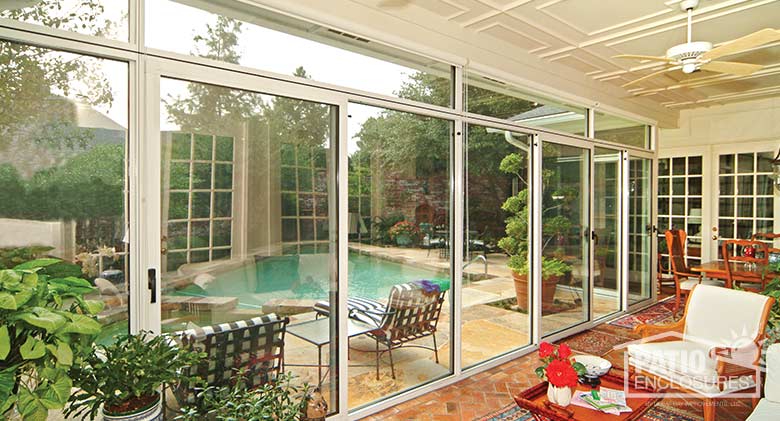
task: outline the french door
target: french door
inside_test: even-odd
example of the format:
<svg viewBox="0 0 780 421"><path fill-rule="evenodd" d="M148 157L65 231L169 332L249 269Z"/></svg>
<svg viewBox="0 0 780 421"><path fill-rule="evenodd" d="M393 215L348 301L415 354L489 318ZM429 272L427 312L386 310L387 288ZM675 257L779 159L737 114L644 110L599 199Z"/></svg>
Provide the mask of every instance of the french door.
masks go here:
<svg viewBox="0 0 780 421"><path fill-rule="evenodd" d="M346 243L338 240L339 224L347 222L338 210L346 198L340 195L335 173L341 164L338 152L347 102L336 95L300 85L152 58L147 63L146 115L148 131L143 145L144 209L140 214L150 246L144 258L149 269L143 326L155 332L171 332L250 320L258 316L289 318L284 344L284 368L301 382L320 385L333 413L339 411L340 350L338 309L339 281L339 259L346 258ZM318 300L329 304L331 317L315 320L311 307Z"/></svg>
<svg viewBox="0 0 780 421"><path fill-rule="evenodd" d="M778 146L777 142L756 142L734 145L718 145L690 148L670 149L661 151L659 158L658 197L658 243L662 258L662 263L666 263L665 248L663 233L670 228L685 229L688 235L687 255L691 264L720 258L720 246L724 240L749 238L756 232L780 232L780 202L775 198L771 181L771 163Z"/></svg>

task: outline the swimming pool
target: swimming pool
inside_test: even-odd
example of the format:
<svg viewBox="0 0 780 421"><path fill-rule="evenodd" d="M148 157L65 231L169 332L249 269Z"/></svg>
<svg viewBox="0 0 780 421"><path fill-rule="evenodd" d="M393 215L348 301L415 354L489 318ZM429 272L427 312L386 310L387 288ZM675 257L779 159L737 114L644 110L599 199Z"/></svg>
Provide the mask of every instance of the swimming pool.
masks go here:
<svg viewBox="0 0 780 421"><path fill-rule="evenodd" d="M254 265L247 265L223 273L211 274L215 277L202 288L195 291L188 289L178 291L174 295L190 295L230 297L238 297L240 308L258 308L271 299L327 299L329 287L329 256L325 254L314 255L272 256L258 259ZM349 295L379 299L387 298L392 285L422 279L445 281L449 279L449 274L445 271L439 271L398 263L372 256L350 252L348 258Z"/></svg>

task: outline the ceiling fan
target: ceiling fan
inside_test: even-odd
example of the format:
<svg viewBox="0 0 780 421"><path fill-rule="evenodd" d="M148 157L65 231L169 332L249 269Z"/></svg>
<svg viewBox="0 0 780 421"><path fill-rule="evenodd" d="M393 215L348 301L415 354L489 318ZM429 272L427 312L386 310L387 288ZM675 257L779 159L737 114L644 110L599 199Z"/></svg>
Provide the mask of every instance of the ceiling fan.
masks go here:
<svg viewBox="0 0 780 421"><path fill-rule="evenodd" d="M731 41L714 48L712 43L702 41L692 42L692 12L699 5L699 0L682 0L681 9L687 13L687 42L669 48L664 57L639 55L617 55L612 58L623 58L664 62L668 65L663 69L644 76L621 86L628 87L655 76L681 69L683 73L688 74L701 70L745 76L749 75L763 68L761 65L746 63L722 61L716 61L715 59L725 56L734 54L769 43L780 40L780 30L767 28Z"/></svg>

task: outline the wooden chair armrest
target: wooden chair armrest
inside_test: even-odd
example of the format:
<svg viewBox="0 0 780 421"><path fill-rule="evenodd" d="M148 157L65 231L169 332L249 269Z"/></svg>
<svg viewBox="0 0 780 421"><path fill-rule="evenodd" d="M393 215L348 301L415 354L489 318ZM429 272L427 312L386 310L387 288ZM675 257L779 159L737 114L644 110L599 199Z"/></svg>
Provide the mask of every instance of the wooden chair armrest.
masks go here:
<svg viewBox="0 0 780 421"><path fill-rule="evenodd" d="M667 332L676 332L683 333L685 324L685 319L683 318L678 321L674 323L665 325L661 325L643 324L638 325L633 329L634 333L640 335L644 339L656 335Z"/></svg>
<svg viewBox="0 0 780 421"><path fill-rule="evenodd" d="M701 280L703 276L701 273L683 272L674 272L675 276L692 278L696 278Z"/></svg>
<svg viewBox="0 0 780 421"><path fill-rule="evenodd" d="M745 346L737 348L725 347L715 347L710 350L710 357L717 360L717 371L720 377L729 377L753 374L758 370L757 361L759 357L760 348L756 343L752 343ZM745 357L739 359L740 354Z"/></svg>

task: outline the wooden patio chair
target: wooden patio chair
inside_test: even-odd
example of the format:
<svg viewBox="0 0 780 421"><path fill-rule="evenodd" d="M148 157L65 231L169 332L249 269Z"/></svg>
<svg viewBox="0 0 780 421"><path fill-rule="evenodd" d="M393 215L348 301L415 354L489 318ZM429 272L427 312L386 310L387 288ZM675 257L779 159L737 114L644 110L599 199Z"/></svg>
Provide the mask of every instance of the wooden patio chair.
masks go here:
<svg viewBox="0 0 780 421"><path fill-rule="evenodd" d="M733 286L739 286L750 291L759 292L764 290L767 282L767 278L762 272L741 267L740 263L747 265L754 264L764 266L768 264L769 254L769 247L765 242L754 240L727 240L722 243L722 254L724 261L728 283ZM751 257L741 255L743 250L748 247L755 247L755 256ZM758 284L759 288L745 288L740 285L745 283ZM737 262L736 266L731 264Z"/></svg>
<svg viewBox="0 0 780 421"><path fill-rule="evenodd" d="M672 273L674 278L676 299L674 309L675 313L679 311L682 296L687 295L695 285L704 284L715 286L723 286L723 281L705 280L701 274L692 272L688 266L685 255L685 248L687 235L685 231L678 229L670 229L665 232L665 235Z"/></svg>
<svg viewBox="0 0 780 421"><path fill-rule="evenodd" d="M648 384L661 384L670 388L670 392L681 390L704 399L704 421L716 421L717 401L737 392L752 394L754 407L760 395L761 370L760 366L762 345L766 337L765 329L774 301L772 297L754 293L704 285L695 285L690 294L683 317L675 323L663 325L641 324L633 330L643 338L626 346L626 353L628 357L629 375L636 376L641 375Z"/></svg>
<svg viewBox="0 0 780 421"><path fill-rule="evenodd" d="M780 248L776 248L772 247L775 239L780 239L780 233L756 233L751 236L751 240L756 241L764 241L768 242L769 251L770 255L773 254L780 254Z"/></svg>
<svg viewBox="0 0 780 421"><path fill-rule="evenodd" d="M220 386L228 384L239 370L245 370L245 380L248 388L252 389L272 381L282 372L284 361L284 344L286 328L290 318L280 318L273 313L251 319L180 331L179 338L181 346L208 354L199 365L184 369L183 376L197 375L206 382L208 386ZM197 403L197 395L203 388L180 385L173 392L180 405Z"/></svg>

